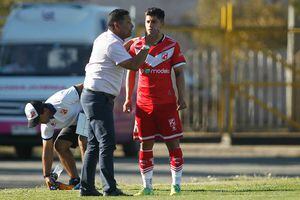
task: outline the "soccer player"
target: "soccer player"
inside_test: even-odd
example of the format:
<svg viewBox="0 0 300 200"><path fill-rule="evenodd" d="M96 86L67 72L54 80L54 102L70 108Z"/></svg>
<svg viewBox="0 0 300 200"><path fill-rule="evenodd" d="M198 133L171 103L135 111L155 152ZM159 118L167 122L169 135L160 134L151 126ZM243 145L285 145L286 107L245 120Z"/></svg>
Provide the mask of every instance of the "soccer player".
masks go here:
<svg viewBox="0 0 300 200"><path fill-rule="evenodd" d="M31 128L41 124L41 136L43 140L43 150L42 155L43 173L46 184L50 189L55 183L55 181L51 174L51 170L53 159L53 149L55 149L58 154L60 160L70 177L69 184L75 186L76 189L79 189L80 179L77 170L75 160L70 149L79 146L81 151L81 156L83 157L87 141L86 137L75 133L78 115L82 109L80 102L80 95L84 84L78 84L67 89L61 90L57 92L47 99L45 103L38 101L32 101L26 104L25 109L25 113L28 120L28 127ZM61 130L55 141L53 137L55 129L61 129Z"/></svg>
<svg viewBox="0 0 300 200"><path fill-rule="evenodd" d="M134 139L141 141L141 148L139 154L139 166L143 182L143 189L135 195L153 195L152 179L154 163L153 160L153 146L156 139L162 139L166 144L169 152L171 173L172 175L171 195L177 195L181 193L181 181L183 162L182 149L181 151L179 140L183 135L181 122L177 111L186 108L186 104L184 100L184 71L185 59L180 50L179 44L173 39L161 32L161 29L164 24L164 11L158 8L148 8L145 13L145 20L146 34L151 34L155 32L156 41L155 45L149 47L149 52L145 61L139 69L139 75L137 93L136 114L134 132ZM128 71L126 81L126 99L123 108L123 112L131 112L132 108L132 103L131 99L135 83L136 71ZM133 39L124 45L129 49L129 53L133 56L137 54L142 48L145 48L145 39L143 37ZM176 84L178 92L178 97L177 99L172 84L171 73L173 69L176 77Z"/></svg>

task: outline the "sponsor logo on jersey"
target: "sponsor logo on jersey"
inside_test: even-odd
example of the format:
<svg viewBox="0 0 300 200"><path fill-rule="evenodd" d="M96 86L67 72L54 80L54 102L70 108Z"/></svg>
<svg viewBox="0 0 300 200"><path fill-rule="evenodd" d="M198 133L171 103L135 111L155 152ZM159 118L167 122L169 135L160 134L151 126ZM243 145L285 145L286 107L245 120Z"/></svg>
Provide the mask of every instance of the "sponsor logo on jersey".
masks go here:
<svg viewBox="0 0 300 200"><path fill-rule="evenodd" d="M170 74L170 69L166 69L162 68L164 69L141 69L141 73L144 74Z"/></svg>
<svg viewBox="0 0 300 200"><path fill-rule="evenodd" d="M169 121L169 124L173 132L174 131L176 130L176 123L175 118L171 118L167 121Z"/></svg>
<svg viewBox="0 0 300 200"><path fill-rule="evenodd" d="M150 74L150 69L144 69L144 73L149 74ZM142 73L143 73L143 72L142 71Z"/></svg>

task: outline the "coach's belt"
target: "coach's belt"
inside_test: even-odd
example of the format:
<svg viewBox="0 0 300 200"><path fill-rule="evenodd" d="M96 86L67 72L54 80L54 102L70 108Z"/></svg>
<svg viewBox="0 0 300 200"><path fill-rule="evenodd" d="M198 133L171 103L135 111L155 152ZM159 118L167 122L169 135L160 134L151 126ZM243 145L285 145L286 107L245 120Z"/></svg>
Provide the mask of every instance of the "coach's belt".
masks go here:
<svg viewBox="0 0 300 200"><path fill-rule="evenodd" d="M86 90L92 93L96 94L100 94L105 96L113 100L113 98L114 100L116 96L113 95L105 92L99 91L94 91L87 88L83 88Z"/></svg>

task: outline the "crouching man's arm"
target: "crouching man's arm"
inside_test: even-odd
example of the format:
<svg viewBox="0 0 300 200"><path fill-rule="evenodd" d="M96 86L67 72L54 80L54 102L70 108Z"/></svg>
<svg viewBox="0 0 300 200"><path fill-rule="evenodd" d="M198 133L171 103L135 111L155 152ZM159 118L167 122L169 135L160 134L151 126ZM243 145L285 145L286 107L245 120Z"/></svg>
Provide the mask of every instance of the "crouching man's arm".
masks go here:
<svg viewBox="0 0 300 200"><path fill-rule="evenodd" d="M51 171L53 160L53 140L52 138L48 140L43 140L42 160L43 171L43 175L47 186L49 187L55 184L55 180L52 179L50 175L51 175Z"/></svg>

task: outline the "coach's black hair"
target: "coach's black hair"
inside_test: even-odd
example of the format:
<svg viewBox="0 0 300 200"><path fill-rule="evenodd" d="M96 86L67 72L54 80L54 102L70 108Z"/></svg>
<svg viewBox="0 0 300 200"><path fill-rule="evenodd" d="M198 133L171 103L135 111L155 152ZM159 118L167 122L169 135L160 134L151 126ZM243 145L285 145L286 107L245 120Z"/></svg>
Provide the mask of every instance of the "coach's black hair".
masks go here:
<svg viewBox="0 0 300 200"><path fill-rule="evenodd" d="M126 16L129 16L129 12L127 10L123 9L117 9L113 10L113 11L109 13L108 18L108 27L113 27L114 22L119 22L123 20L124 20L125 15Z"/></svg>
<svg viewBox="0 0 300 200"><path fill-rule="evenodd" d="M165 14L163 10L159 8L153 7L152 8L148 8L145 12L145 16L149 15L150 16L154 16L158 18L159 20L163 22L164 20Z"/></svg>

